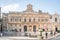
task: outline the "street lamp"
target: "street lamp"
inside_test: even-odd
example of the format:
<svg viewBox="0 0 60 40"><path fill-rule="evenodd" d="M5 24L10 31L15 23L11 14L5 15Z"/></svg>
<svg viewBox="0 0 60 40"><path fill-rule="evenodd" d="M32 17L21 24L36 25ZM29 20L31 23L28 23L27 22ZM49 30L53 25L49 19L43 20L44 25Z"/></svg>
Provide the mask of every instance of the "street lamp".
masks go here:
<svg viewBox="0 0 60 40"><path fill-rule="evenodd" d="M42 34L43 30L41 29L39 29L40 35L42 39Z"/></svg>

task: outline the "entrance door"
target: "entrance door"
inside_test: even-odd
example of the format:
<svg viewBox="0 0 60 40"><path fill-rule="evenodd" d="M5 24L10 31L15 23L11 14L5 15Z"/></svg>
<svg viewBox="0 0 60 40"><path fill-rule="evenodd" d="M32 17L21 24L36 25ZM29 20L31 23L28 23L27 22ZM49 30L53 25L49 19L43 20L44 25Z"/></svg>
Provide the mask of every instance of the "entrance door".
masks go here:
<svg viewBox="0 0 60 40"><path fill-rule="evenodd" d="M24 29L24 35L27 36L27 26L25 24Z"/></svg>
<svg viewBox="0 0 60 40"><path fill-rule="evenodd" d="M21 32L21 29L18 30Z"/></svg>
<svg viewBox="0 0 60 40"><path fill-rule="evenodd" d="M55 31L57 31L57 27L56 26Z"/></svg>
<svg viewBox="0 0 60 40"><path fill-rule="evenodd" d="M24 28L24 32L27 32L27 26L25 24Z"/></svg>
<svg viewBox="0 0 60 40"><path fill-rule="evenodd" d="M34 24L33 28L33 32L36 32L36 26Z"/></svg>

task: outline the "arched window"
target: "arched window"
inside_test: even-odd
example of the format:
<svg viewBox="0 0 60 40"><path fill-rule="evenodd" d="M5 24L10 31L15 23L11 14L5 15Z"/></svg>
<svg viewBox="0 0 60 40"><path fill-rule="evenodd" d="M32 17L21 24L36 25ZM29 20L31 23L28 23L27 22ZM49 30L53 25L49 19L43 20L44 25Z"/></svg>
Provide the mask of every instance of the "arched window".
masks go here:
<svg viewBox="0 0 60 40"><path fill-rule="evenodd" d="M40 18L38 18L38 23L40 20Z"/></svg>
<svg viewBox="0 0 60 40"><path fill-rule="evenodd" d="M31 22L31 18L29 18L29 22Z"/></svg>
<svg viewBox="0 0 60 40"><path fill-rule="evenodd" d="M14 17L11 17L11 21L14 21Z"/></svg>
<svg viewBox="0 0 60 40"><path fill-rule="evenodd" d="M33 20L35 23L35 18Z"/></svg>
<svg viewBox="0 0 60 40"><path fill-rule="evenodd" d="M44 20L45 19L42 19L42 23Z"/></svg>
<svg viewBox="0 0 60 40"><path fill-rule="evenodd" d="M15 29L15 32L17 32L17 29Z"/></svg>
<svg viewBox="0 0 60 40"><path fill-rule="evenodd" d="M44 19L47 21L48 21L48 19Z"/></svg>
<svg viewBox="0 0 60 40"><path fill-rule="evenodd" d="M24 18L24 22L26 22L26 18Z"/></svg>
<svg viewBox="0 0 60 40"><path fill-rule="evenodd" d="M24 32L27 32L27 26L25 24L24 28Z"/></svg>
<svg viewBox="0 0 60 40"><path fill-rule="evenodd" d="M21 29L18 30L21 32Z"/></svg>
<svg viewBox="0 0 60 40"><path fill-rule="evenodd" d="M57 18L55 18L55 22L57 22Z"/></svg>
<svg viewBox="0 0 60 40"><path fill-rule="evenodd" d="M21 21L21 17L19 20Z"/></svg>

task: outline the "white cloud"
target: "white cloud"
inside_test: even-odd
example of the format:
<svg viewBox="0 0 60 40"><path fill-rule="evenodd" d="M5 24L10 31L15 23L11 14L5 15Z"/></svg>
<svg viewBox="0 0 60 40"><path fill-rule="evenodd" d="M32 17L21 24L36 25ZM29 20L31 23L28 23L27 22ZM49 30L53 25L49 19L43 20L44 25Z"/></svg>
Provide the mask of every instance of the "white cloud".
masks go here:
<svg viewBox="0 0 60 40"><path fill-rule="evenodd" d="M17 11L19 8L19 4L12 4L8 5L2 7L2 12L5 12L6 13L10 11Z"/></svg>

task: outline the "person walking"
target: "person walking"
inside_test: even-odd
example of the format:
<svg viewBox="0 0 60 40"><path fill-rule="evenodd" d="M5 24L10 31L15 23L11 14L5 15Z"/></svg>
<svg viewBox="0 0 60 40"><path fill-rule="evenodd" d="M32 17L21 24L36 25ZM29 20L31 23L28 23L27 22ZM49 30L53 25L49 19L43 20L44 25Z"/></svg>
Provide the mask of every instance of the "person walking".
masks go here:
<svg viewBox="0 0 60 40"><path fill-rule="evenodd" d="M48 33L46 31L45 36L46 34L46 39L48 37Z"/></svg>
<svg viewBox="0 0 60 40"><path fill-rule="evenodd" d="M51 30L50 35L53 36L53 32Z"/></svg>
<svg viewBox="0 0 60 40"><path fill-rule="evenodd" d="M54 36L56 33L57 32L54 32Z"/></svg>

